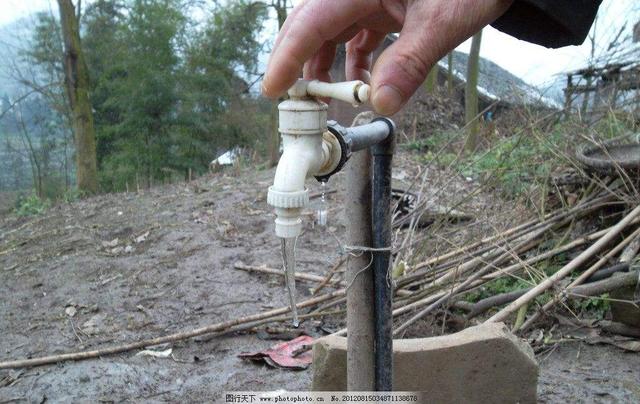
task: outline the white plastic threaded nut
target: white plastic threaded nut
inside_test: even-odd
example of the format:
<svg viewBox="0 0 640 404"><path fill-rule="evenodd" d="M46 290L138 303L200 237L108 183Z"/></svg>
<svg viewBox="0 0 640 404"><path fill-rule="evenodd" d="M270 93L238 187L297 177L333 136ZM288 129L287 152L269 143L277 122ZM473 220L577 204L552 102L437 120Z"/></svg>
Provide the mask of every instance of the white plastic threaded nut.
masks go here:
<svg viewBox="0 0 640 404"><path fill-rule="evenodd" d="M277 191L272 186L268 188L267 203L271 206L278 208L303 208L309 204L308 190L289 192Z"/></svg>
<svg viewBox="0 0 640 404"><path fill-rule="evenodd" d="M295 238L301 234L302 230L301 208L291 208L287 209L283 208L276 208L275 231L277 237L284 238Z"/></svg>

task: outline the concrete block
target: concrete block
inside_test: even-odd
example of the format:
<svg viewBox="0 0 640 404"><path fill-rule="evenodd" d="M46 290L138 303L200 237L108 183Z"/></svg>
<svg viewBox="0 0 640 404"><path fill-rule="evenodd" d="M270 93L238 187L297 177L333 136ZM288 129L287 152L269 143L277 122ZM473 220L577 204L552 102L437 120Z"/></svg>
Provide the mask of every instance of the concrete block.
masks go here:
<svg viewBox="0 0 640 404"><path fill-rule="evenodd" d="M536 403L538 366L530 346L516 337L501 323L492 323L469 328L455 334L430 338L394 340L394 391L428 391L429 403ZM313 380L312 389L316 391L344 391L347 385L346 362L346 337L327 336L318 340L313 346Z"/></svg>

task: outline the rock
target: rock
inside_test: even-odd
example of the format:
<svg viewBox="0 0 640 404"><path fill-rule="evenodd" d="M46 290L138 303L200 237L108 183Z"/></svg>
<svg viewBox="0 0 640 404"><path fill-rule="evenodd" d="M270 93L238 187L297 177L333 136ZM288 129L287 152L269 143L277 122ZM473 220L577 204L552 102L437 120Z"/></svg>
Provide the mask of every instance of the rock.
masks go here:
<svg viewBox="0 0 640 404"><path fill-rule="evenodd" d="M102 246L105 248L112 248L117 246L119 242L119 240L120 239L116 238L110 241L104 241L102 242Z"/></svg>
<svg viewBox="0 0 640 404"><path fill-rule="evenodd" d="M476 402L489 403L536 403L538 367L531 347L509 332L504 323L478 325L452 335L430 338L394 340L394 391L427 391L431 402L444 403ZM346 337L329 336L320 339L313 346L313 391L344 391L346 387Z"/></svg>
<svg viewBox="0 0 640 404"><path fill-rule="evenodd" d="M95 335L103 331L104 327L104 323L106 318L106 314L96 314L88 320L81 325L81 329L84 334L89 335Z"/></svg>

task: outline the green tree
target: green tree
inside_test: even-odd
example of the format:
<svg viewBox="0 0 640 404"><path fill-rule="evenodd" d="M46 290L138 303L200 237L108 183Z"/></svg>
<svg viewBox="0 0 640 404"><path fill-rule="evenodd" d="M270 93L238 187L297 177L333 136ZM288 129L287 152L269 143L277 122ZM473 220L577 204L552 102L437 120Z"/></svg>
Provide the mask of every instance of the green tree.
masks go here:
<svg viewBox="0 0 640 404"><path fill-rule="evenodd" d="M257 38L267 16L265 7L259 3L253 3L246 1L238 1L224 7L218 7L203 31L188 48L184 83L189 87L184 88L185 102L181 110L181 117L184 125L183 129L190 138L190 142L181 142L182 147L177 149L176 161L183 163L181 169L191 167L207 167L211 158L220 152L235 146L256 147L256 140L268 136L264 110L265 106L251 94L250 87L260 76L256 73L258 57L263 45Z"/></svg>
<svg viewBox="0 0 640 404"><path fill-rule="evenodd" d="M118 0L97 0L89 5L82 19L84 36L83 41L91 78L91 99L94 111L94 118L97 142L97 160L99 169L101 173L106 159L113 151L119 134L118 125L122 118L123 109L116 94L122 90L122 86L127 73L126 69L127 49L125 30L125 4ZM99 175L104 178L104 172Z"/></svg>
<svg viewBox="0 0 640 404"><path fill-rule="evenodd" d="M91 32L100 32L92 40L111 35L114 53L103 54L106 60L94 60L95 74L98 83L99 103L101 118L100 136L101 140L102 181L104 189L123 189L125 183L138 179L142 185L151 186L156 181L160 181L171 174L170 152L172 145L172 128L176 122L177 89L179 60L176 39L184 27L186 19L181 10L181 2L174 0L153 1L145 0L133 0L126 10L126 19L120 23L117 9L107 10L107 19L95 18L89 21ZM113 6L116 2L103 2L108 6ZM114 63L107 67L112 57Z"/></svg>
<svg viewBox="0 0 640 404"><path fill-rule="evenodd" d="M203 23L189 19L191 7L203 7L201 3L184 0L96 0L89 5L82 19L83 46L90 78L90 93L97 143L97 161L101 190L123 190L127 184L149 185L191 172L201 172L208 169L208 164L218 153L236 146L265 149L268 143L269 104L258 97L251 89L259 77L257 59L265 44L257 39L268 13L268 5L262 2L238 1L214 4L210 18ZM59 56L62 51L60 24L55 18L42 15L39 24L40 28L29 53L30 59L47 78L46 88L51 88L54 95L61 95L62 104L56 107L72 121L72 116L64 96L64 87L60 86L64 70ZM42 86L33 86L41 91Z"/></svg>

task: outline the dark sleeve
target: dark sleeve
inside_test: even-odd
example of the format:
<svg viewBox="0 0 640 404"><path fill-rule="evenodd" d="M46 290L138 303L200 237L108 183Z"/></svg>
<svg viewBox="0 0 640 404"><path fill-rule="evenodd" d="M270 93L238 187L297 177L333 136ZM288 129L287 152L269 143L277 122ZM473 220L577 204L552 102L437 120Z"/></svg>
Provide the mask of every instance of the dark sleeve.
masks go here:
<svg viewBox="0 0 640 404"><path fill-rule="evenodd" d="M602 0L515 0L507 12L492 24L494 28L520 39L547 47L554 48L570 45L579 45L584 41L590 29Z"/></svg>

